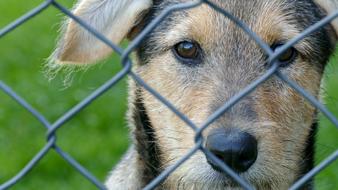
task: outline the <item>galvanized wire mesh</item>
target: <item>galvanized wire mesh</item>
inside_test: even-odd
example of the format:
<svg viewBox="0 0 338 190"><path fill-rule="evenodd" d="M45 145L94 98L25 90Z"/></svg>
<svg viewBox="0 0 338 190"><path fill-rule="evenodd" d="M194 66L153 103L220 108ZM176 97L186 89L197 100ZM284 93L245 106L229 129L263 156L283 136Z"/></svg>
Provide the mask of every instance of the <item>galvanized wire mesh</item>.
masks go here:
<svg viewBox="0 0 338 190"><path fill-rule="evenodd" d="M0 89L34 116L48 131L46 144L22 170L9 180L0 186L1 190L9 188L14 185L36 166L40 160L44 158L48 152L52 149L99 189L105 189L106 187L74 159L60 148L57 144L55 133L61 127L70 120L81 110L97 99L124 77L128 75L136 81L141 86L164 104L182 120L196 132L195 145L189 152L176 163L166 169L146 186L145 190L156 188L169 175L183 163L199 150L220 166L222 170L230 176L236 181L245 189L255 189L250 184L243 179L235 172L202 146L204 140L201 134L207 127L228 110L243 98L249 94L270 77L275 76L286 83L300 94L321 112L338 128L338 120L331 112L314 97L307 92L300 86L279 71L279 66L278 57L288 49L304 38L330 22L338 16L338 10L333 14L327 16L320 21L304 30L301 34L289 41L275 52L253 32L240 20L210 1L206 0L200 0L177 4L168 7L149 24L134 40L129 43L128 47L124 50L106 38L101 34L72 13L70 11L55 0L46 0L38 6L24 15L0 30L0 38L2 37L27 21L49 7L53 6L75 21L97 38L106 44L121 56L123 68L107 82L92 93L77 105L67 112L55 122L51 123L40 113L8 86L4 82L0 81ZM173 12L192 8L202 4L206 4L213 8L234 22L248 34L262 49L268 57L268 61L271 66L260 78L256 80L227 101L204 122L201 126L197 126L184 115L178 111L175 107L131 70L132 62L129 57L132 51L136 48L149 32L150 32L162 21ZM338 155L338 148L333 153L290 187L291 190L298 189L308 181L331 163L337 159Z"/></svg>

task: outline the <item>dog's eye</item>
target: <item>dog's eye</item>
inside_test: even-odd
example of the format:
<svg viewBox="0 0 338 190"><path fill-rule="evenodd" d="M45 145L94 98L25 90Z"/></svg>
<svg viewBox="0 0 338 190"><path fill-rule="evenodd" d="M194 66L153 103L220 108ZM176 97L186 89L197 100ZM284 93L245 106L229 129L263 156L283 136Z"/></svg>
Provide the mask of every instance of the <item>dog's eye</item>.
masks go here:
<svg viewBox="0 0 338 190"><path fill-rule="evenodd" d="M199 45L196 43L188 41L183 41L181 42L180 42L174 46L174 51L177 57L181 59L183 59L183 61L188 60L193 60L197 58L199 53Z"/></svg>
<svg viewBox="0 0 338 190"><path fill-rule="evenodd" d="M281 67L286 66L295 60L298 54L297 50L293 47L292 47L288 49L284 52L284 53L279 56L278 60L281 64ZM279 48L283 46L285 44L274 44L276 45L272 45L271 48L275 51Z"/></svg>

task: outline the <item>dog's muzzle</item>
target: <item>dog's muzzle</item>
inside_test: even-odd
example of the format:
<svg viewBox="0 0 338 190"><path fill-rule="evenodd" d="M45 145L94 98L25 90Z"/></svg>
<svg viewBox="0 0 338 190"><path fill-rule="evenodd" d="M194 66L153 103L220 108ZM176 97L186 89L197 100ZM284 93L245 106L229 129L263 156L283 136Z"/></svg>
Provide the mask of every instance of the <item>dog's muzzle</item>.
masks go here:
<svg viewBox="0 0 338 190"><path fill-rule="evenodd" d="M206 142L206 148L221 160L234 170L239 173L247 171L254 163L257 158L257 140L253 136L248 133L233 129L219 128L215 128L217 129L212 129L207 137ZM214 162L211 159L207 158L208 162L214 169L218 171L222 171L218 165Z"/></svg>

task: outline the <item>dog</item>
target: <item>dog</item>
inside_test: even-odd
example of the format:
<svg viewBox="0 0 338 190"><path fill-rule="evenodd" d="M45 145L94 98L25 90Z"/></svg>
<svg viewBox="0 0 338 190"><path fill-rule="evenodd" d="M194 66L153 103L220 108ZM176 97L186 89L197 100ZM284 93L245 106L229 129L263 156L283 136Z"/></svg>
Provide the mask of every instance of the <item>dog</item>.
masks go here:
<svg viewBox="0 0 338 190"><path fill-rule="evenodd" d="M269 67L267 56L257 43L232 21L203 2L202 4L193 8L173 12L161 22L142 41L135 51L133 71L198 126L228 100L265 73ZM225 163L256 189L286 189L313 168L317 110L293 89L276 77L272 77L235 105L209 126L202 134L205 139L203 146ZM116 166L106 181L107 188L111 190L128 190L141 189L167 168L175 163L194 147L195 132L163 104L131 79L129 85L129 104L128 119L133 143L123 158ZM245 23L274 51L309 27L335 11L338 6L338 0L211 0L213 4L225 10ZM175 4L189 2L184 0L83 0L78 2L73 11L75 15L79 17L117 45L124 39L132 40L165 9ZM338 18L326 26L311 34L283 53L279 58L281 72L301 86L312 95L319 98L321 81L324 68L334 50L338 32ZM239 185L222 172L218 164L209 159L201 152L197 152L179 167L159 185L156 189L192 189L196 190L209 189L242 189ZM94 63L109 56L113 50L73 21L68 19L52 59L58 65L76 64L81 65ZM314 182L310 181L303 188L312 190Z"/></svg>

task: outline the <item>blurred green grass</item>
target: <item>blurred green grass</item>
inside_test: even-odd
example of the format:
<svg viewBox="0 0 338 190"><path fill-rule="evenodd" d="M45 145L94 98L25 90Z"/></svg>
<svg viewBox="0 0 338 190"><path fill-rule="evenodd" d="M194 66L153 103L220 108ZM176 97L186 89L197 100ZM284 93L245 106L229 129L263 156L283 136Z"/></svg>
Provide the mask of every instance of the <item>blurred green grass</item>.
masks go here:
<svg viewBox="0 0 338 190"><path fill-rule="evenodd" d="M49 121L54 121L68 110L74 106L121 69L117 56L108 59L106 64L100 64L90 68L85 72L79 72L74 75L74 79L70 87L65 88L64 82L65 76L61 76L49 82L44 73L43 64L54 48L58 33L60 21L64 16L52 6L47 9L0 40L0 78L22 96L39 111L44 114ZM124 114L126 110L126 80L123 80L81 112L73 119L57 131L58 145L65 151L71 155L103 182L110 170L126 149L128 144L128 137ZM0 92L0 184L14 175L44 146L46 131L43 126L39 123L26 111L2 92ZM11 189L96 189L91 184L57 155L54 151L50 151L44 159L22 180ZM0 26L1 28L43 1L36 0L24 1L13 0L15 1L0 1ZM69 7L73 2L62 0L62 4Z"/></svg>
<svg viewBox="0 0 338 190"><path fill-rule="evenodd" d="M39 111L44 114L49 121L54 121L64 113L78 103L121 69L118 58L114 56L105 61L106 63L93 66L85 72L75 73L71 85L65 89L64 79L66 76L59 75L53 80L49 81L42 71L45 60L52 51L59 32L59 24L63 16L60 12L53 7L49 8L26 23L0 39L0 79L12 87L16 92L22 96ZM122 153L126 150L128 143L128 137L125 119L126 103L126 80L124 79L85 109L69 122L57 131L57 144L64 150L72 156L103 182L112 166L118 161ZM0 185L21 170L30 159L44 146L46 131L43 126L39 123L26 111L2 92L0 92ZM54 151L50 151L32 171L11 189L23 189L27 190L46 189L50 190L57 189L95 189L95 187L57 155ZM321 124L318 136L316 159L318 163L338 148L338 132L327 119L320 117ZM43 1L38 0L24 1L12 0L10 1L0 1L0 29ZM338 115L338 70L337 61L335 57L327 68L325 83L325 100L330 110ZM316 186L320 189L338 189L338 163L336 162L316 177ZM69 8L74 1L59 0L61 4Z"/></svg>

